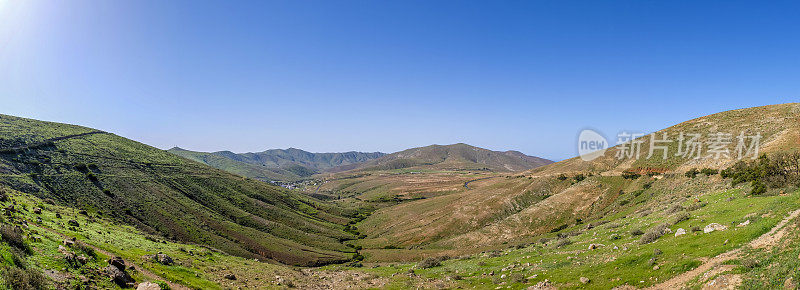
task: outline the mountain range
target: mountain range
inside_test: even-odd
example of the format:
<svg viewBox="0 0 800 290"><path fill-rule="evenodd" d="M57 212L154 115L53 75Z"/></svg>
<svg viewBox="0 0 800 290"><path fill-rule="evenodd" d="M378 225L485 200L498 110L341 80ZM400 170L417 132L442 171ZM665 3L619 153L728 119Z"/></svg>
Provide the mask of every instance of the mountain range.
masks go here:
<svg viewBox="0 0 800 290"><path fill-rule="evenodd" d="M464 170L481 170L506 172L526 170L553 163L549 160L537 157L529 156L517 151L493 151L459 143L450 145L434 145L409 149L391 154L377 152L369 153L351 151L342 153L313 153L294 148L284 149L273 149L255 153L235 153L228 151L221 151L212 153L191 151L176 147L166 150L170 153L236 174L264 181L294 181L321 173L331 173L347 171L369 171L414 168L423 169Z"/></svg>

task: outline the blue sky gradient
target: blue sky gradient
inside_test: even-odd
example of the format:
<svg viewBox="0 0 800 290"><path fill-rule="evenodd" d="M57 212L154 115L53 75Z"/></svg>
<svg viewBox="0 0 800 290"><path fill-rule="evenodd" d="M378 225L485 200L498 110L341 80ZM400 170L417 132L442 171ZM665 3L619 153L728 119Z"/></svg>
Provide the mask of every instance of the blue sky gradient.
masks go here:
<svg viewBox="0 0 800 290"><path fill-rule="evenodd" d="M654 131L695 117L731 109L797 101L800 90L800 6L791 2L695 1L166 1L26 1L0 0L0 113L99 128L164 149L174 146L203 151L230 150L237 152L293 147L316 152L361 151L392 152L412 147L462 142L495 150L516 150L556 160L576 156L575 140L580 129L594 127L612 137L620 130Z"/></svg>

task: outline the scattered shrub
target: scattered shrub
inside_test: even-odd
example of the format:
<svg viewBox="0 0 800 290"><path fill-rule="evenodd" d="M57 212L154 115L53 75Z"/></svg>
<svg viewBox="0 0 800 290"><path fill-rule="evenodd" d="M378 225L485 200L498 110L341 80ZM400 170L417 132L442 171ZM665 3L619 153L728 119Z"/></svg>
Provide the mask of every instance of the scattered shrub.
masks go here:
<svg viewBox="0 0 800 290"><path fill-rule="evenodd" d="M89 257L93 258L97 258L97 254L95 250L92 247L80 242L79 243L75 243L74 247L85 254Z"/></svg>
<svg viewBox="0 0 800 290"><path fill-rule="evenodd" d="M691 168L693 169L688 170L685 174L686 177L691 178L695 178L699 173L699 171L695 168Z"/></svg>
<svg viewBox="0 0 800 290"><path fill-rule="evenodd" d="M676 216L672 223L674 225L679 223L690 219L690 217L689 213L685 212L682 212Z"/></svg>
<svg viewBox="0 0 800 290"><path fill-rule="evenodd" d="M564 174L560 174L557 178L558 180L563 181L567 179L568 177Z"/></svg>
<svg viewBox="0 0 800 290"><path fill-rule="evenodd" d="M707 205L707 203L703 203L697 202L699 203L694 203L687 207L686 210L687 211L694 211L699 209Z"/></svg>
<svg viewBox="0 0 800 290"><path fill-rule="evenodd" d="M569 226L566 224L562 224L564 225L561 225L555 228L550 231L552 233L558 232L567 228Z"/></svg>
<svg viewBox="0 0 800 290"><path fill-rule="evenodd" d="M574 180L577 182L583 181L586 178L585 175L581 174L576 174L578 175L574 176Z"/></svg>
<svg viewBox="0 0 800 290"><path fill-rule="evenodd" d="M639 240L640 244L646 244L651 243L655 241L663 235L667 227L667 225L665 224L661 224L651 229L643 235L642 236Z"/></svg>
<svg viewBox="0 0 800 290"><path fill-rule="evenodd" d="M450 258L447 256L439 256L437 257L430 257L426 258L419 263L417 265L418 268L424 269L436 267L441 266L441 262L448 260Z"/></svg>
<svg viewBox="0 0 800 290"><path fill-rule="evenodd" d="M23 237L21 231L15 227L8 225L3 225L0 229L0 236L4 242L13 247L25 253L30 253L30 248L25 242Z"/></svg>
<svg viewBox="0 0 800 290"><path fill-rule="evenodd" d="M655 241L663 235L663 233L661 233L653 231L648 231L648 232L641 236L640 240L639 241L640 244L646 244L651 243Z"/></svg>
<svg viewBox="0 0 800 290"><path fill-rule="evenodd" d="M756 267L759 265L759 261L758 261L754 259L745 259L741 261L742 266L746 268L751 269Z"/></svg>
<svg viewBox="0 0 800 290"><path fill-rule="evenodd" d="M778 188L792 185L795 186L800 186L800 152L792 153L780 153L774 154L769 157L765 154L761 155L758 159L749 162L741 161L726 169L721 171L720 174L723 178L731 178L734 185L746 182L752 182L757 181L758 191L766 191L766 188Z"/></svg>
<svg viewBox="0 0 800 290"><path fill-rule="evenodd" d="M564 246L566 246L572 244L572 241L568 239L560 239L554 243L554 247L556 248L560 248Z"/></svg>
<svg viewBox="0 0 800 290"><path fill-rule="evenodd" d="M644 232L640 229L635 229L631 231L631 235L634 236L639 236L644 234Z"/></svg>
<svg viewBox="0 0 800 290"><path fill-rule="evenodd" d="M766 185L761 182L762 181L757 180L753 180L751 183L752 188L750 193L754 195L760 195L766 193L767 189Z"/></svg>
<svg viewBox="0 0 800 290"><path fill-rule="evenodd" d="M81 172L88 172L88 166L84 163L78 163L74 165L74 167L75 169Z"/></svg>
<svg viewBox="0 0 800 290"><path fill-rule="evenodd" d="M635 172L628 171L624 171L622 174L622 177L625 179L637 179L642 176L641 175Z"/></svg>
<svg viewBox="0 0 800 290"><path fill-rule="evenodd" d="M671 214L684 210L684 207L679 204L675 204L669 208L666 212L667 214Z"/></svg>
<svg viewBox="0 0 800 290"><path fill-rule="evenodd" d="M47 279L43 274L34 269L30 268L25 270L15 267L10 267L5 269L1 272L4 283L12 289L47 289Z"/></svg>
<svg viewBox="0 0 800 290"><path fill-rule="evenodd" d="M705 168L701 170L700 169L700 173L705 174L703 175L709 176L718 174L719 170L710 168Z"/></svg>

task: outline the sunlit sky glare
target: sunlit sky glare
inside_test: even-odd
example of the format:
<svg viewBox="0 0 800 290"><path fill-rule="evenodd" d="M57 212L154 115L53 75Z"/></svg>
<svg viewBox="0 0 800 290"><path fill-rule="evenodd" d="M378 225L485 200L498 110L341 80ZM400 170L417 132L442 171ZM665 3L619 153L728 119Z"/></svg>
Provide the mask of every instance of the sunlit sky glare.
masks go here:
<svg viewBox="0 0 800 290"><path fill-rule="evenodd" d="M293 147L315 152L368 151L392 152L419 146L462 142L494 150L517 150L532 155L558 160L575 156L577 132L586 127L599 129L611 139L621 130L649 132L704 115L731 109L797 101L800 90L800 30L799 5L791 2L699 1L97 1L0 1L0 113L98 128L163 149L175 146L194 150L247 152Z"/></svg>

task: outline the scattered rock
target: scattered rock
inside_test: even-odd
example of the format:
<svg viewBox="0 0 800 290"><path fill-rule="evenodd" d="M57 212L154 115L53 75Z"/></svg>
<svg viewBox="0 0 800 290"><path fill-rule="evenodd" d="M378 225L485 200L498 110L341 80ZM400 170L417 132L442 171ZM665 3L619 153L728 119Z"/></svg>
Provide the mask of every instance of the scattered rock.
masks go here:
<svg viewBox="0 0 800 290"><path fill-rule="evenodd" d="M602 246L605 246L601 244L590 244L589 246L589 250L594 250Z"/></svg>
<svg viewBox="0 0 800 290"><path fill-rule="evenodd" d="M125 288L129 287L133 287L135 281L132 277L122 270L121 270L113 265L108 265L105 269L106 274L111 278L114 283L121 287Z"/></svg>
<svg viewBox="0 0 800 290"><path fill-rule="evenodd" d="M750 224L750 220L749 219L737 225L737 227L742 227L746 226Z"/></svg>
<svg viewBox="0 0 800 290"><path fill-rule="evenodd" d="M150 282L143 282L139 284L136 289L139 290L161 290L161 287L157 284Z"/></svg>
<svg viewBox="0 0 800 290"><path fill-rule="evenodd" d="M34 213L37 214L41 214L42 212L41 208L37 208L39 207L35 208L34 209Z"/></svg>
<svg viewBox="0 0 800 290"><path fill-rule="evenodd" d="M675 234L676 238L678 236L684 235L686 234L686 230L682 228L680 228L676 230Z"/></svg>
<svg viewBox="0 0 800 290"><path fill-rule="evenodd" d="M794 282L792 277L789 277L784 283L784 289L797 289L797 284Z"/></svg>
<svg viewBox="0 0 800 290"><path fill-rule="evenodd" d="M592 281L588 278L584 277L580 277L579 279L582 284L587 284L591 282Z"/></svg>
<svg viewBox="0 0 800 290"><path fill-rule="evenodd" d="M237 280L237 277L233 274L227 274L223 276L225 277L223 278L230 280Z"/></svg>
<svg viewBox="0 0 800 290"><path fill-rule="evenodd" d="M69 247L73 247L75 245L75 241L67 239L66 238L63 242L63 245Z"/></svg>
<svg viewBox="0 0 800 290"><path fill-rule="evenodd" d="M722 225L718 223L712 223L708 225L703 229L704 233L710 233L716 231L722 231L727 230L727 226Z"/></svg>
<svg viewBox="0 0 800 290"><path fill-rule="evenodd" d="M653 270L658 270L661 268L657 265L656 264L653 268Z"/></svg>
<svg viewBox="0 0 800 290"><path fill-rule="evenodd" d="M156 255L156 260L159 264L166 265L168 266L173 264L174 263L173 259L169 256L165 254L160 253Z"/></svg>
<svg viewBox="0 0 800 290"><path fill-rule="evenodd" d="M549 290L558 289L552 285L549 280L545 279L544 281L541 281L534 285L527 288L529 290Z"/></svg>
<svg viewBox="0 0 800 290"><path fill-rule="evenodd" d="M121 270L122 270L126 269L125 262L121 257L115 256L114 257L108 260L108 264L109 264Z"/></svg>

